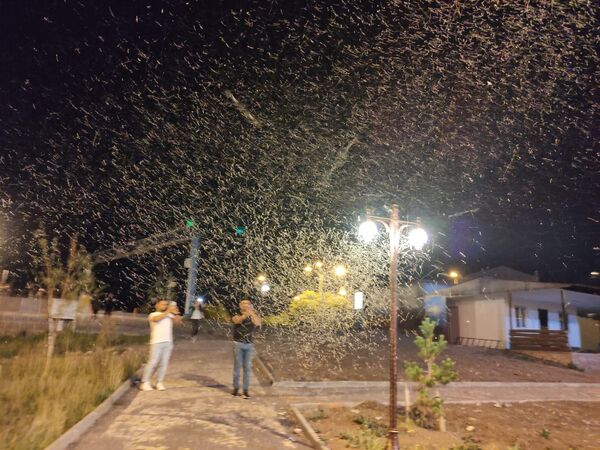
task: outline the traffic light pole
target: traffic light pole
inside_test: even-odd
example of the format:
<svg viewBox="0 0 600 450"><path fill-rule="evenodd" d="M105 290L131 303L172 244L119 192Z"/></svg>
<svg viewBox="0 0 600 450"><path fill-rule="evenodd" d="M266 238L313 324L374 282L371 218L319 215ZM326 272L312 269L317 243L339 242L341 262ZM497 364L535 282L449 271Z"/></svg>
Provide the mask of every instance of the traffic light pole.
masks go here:
<svg viewBox="0 0 600 450"><path fill-rule="evenodd" d="M188 314L191 306L195 300L196 294L196 290L198 266L198 259L200 243L200 239L197 235L192 238L190 253L190 262L188 271L187 290L184 314Z"/></svg>

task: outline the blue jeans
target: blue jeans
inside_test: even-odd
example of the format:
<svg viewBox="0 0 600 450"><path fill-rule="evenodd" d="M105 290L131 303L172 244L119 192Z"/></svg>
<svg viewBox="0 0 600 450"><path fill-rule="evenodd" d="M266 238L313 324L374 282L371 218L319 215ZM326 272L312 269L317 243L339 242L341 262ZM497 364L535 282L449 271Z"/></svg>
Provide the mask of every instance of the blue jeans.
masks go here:
<svg viewBox="0 0 600 450"><path fill-rule="evenodd" d="M150 382L153 372L158 368L157 382L161 382L164 380L166 373L168 364L173 347L173 342L161 342L150 345L150 356L143 373L142 382Z"/></svg>
<svg viewBox="0 0 600 450"><path fill-rule="evenodd" d="M240 370L243 366L243 390L248 392L250 381L250 377L254 348L252 343L243 343L234 341L234 361L233 384L234 390L239 390L239 384Z"/></svg>

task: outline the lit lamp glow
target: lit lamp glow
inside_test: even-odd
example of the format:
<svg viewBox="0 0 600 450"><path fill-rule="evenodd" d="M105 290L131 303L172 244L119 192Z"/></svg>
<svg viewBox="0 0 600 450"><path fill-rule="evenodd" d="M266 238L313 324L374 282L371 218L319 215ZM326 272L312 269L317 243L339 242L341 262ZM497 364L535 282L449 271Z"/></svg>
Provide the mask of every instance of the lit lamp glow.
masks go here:
<svg viewBox="0 0 600 450"><path fill-rule="evenodd" d="M339 289L338 294L341 296L346 296L347 294L347 290L343 287Z"/></svg>
<svg viewBox="0 0 600 450"><path fill-rule="evenodd" d="M271 288L269 284L268 283L264 283L266 284L261 285L260 289L261 293L265 293L269 292Z"/></svg>
<svg viewBox="0 0 600 450"><path fill-rule="evenodd" d="M335 275L338 277L344 277L347 273L347 269L342 265L337 265L334 270Z"/></svg>
<svg viewBox="0 0 600 450"><path fill-rule="evenodd" d="M365 242L369 242L373 240L377 236L378 232L377 226L375 222L371 220L368 220L360 224L358 232L360 236Z"/></svg>
<svg viewBox="0 0 600 450"><path fill-rule="evenodd" d="M408 234L408 241L410 245L413 249L419 250L423 249L423 248L428 241L428 237L427 233L424 229L420 228L412 228Z"/></svg>

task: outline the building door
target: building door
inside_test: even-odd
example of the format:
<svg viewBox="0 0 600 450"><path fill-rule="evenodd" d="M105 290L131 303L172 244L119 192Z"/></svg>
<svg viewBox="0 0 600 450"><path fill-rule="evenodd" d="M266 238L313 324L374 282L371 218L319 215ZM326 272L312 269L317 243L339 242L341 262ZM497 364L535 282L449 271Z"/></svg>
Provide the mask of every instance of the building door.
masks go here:
<svg viewBox="0 0 600 450"><path fill-rule="evenodd" d="M540 329L548 329L548 310L544 309L538 309L539 319L540 325Z"/></svg>
<svg viewBox="0 0 600 450"><path fill-rule="evenodd" d="M459 339L460 335L459 323L459 315L458 306L454 303L448 303L448 334L447 339L450 344L458 344Z"/></svg>

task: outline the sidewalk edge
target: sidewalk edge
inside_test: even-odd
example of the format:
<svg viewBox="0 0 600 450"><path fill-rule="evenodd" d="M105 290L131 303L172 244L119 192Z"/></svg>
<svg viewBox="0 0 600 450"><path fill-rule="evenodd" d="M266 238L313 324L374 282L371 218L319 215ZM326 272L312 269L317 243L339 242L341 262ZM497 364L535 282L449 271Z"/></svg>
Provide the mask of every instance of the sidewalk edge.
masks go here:
<svg viewBox="0 0 600 450"><path fill-rule="evenodd" d="M294 415L298 421L305 434L310 441L313 446L316 450L330 450L322 441L304 416L296 406L290 405L292 411Z"/></svg>
<svg viewBox="0 0 600 450"><path fill-rule="evenodd" d="M108 413L115 403L119 400L132 388L130 379L129 378L119 387L105 400L93 410L78 422L66 431L58 438L43 450L64 450L76 442L101 418Z"/></svg>
<svg viewBox="0 0 600 450"><path fill-rule="evenodd" d="M258 352L256 352L254 360L256 361L260 371L265 375L269 382L269 385L273 386L275 383L275 379L273 374L272 373L263 361Z"/></svg>

